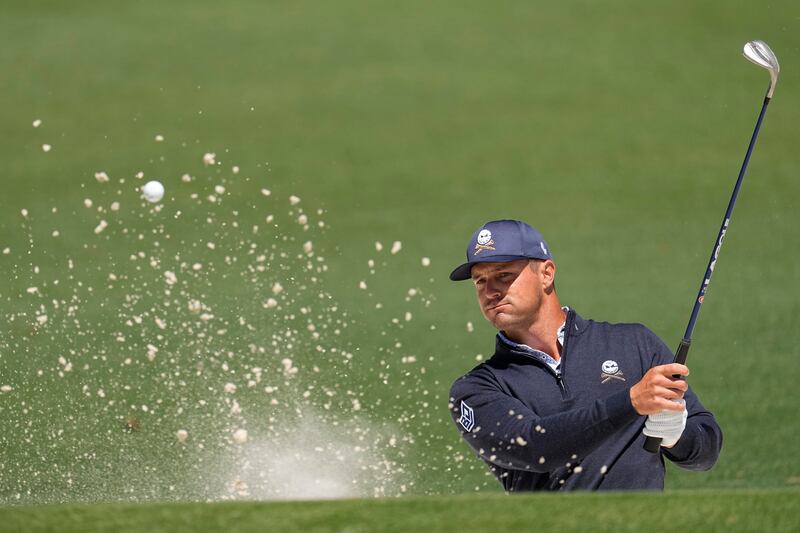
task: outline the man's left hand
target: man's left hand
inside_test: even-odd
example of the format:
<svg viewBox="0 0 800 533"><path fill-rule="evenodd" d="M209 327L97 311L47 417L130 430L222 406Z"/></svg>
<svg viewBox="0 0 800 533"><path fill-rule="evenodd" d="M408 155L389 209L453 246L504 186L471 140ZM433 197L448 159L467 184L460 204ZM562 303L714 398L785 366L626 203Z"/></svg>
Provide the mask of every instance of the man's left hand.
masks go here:
<svg viewBox="0 0 800 533"><path fill-rule="evenodd" d="M688 414L685 408L685 400L672 400L680 404L684 407L681 411L669 410L664 410L648 416L645 425L643 432L646 436L654 437L658 437L662 439L661 447L670 448L676 444L685 429Z"/></svg>

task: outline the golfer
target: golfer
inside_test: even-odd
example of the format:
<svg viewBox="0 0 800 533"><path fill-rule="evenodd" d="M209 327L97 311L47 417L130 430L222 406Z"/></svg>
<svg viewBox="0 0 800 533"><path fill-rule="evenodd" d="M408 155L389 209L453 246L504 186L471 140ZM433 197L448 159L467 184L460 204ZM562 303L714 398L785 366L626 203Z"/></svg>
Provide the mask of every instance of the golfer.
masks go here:
<svg viewBox="0 0 800 533"><path fill-rule="evenodd" d="M685 380L672 377L689 375L688 367L672 363L673 352L652 332L641 324L613 324L585 319L559 301L555 287L556 267L549 248L538 231L521 221L501 220L486 223L473 234L467 249L467 261L450 274L452 280L472 280L483 316L497 328L495 355L454 382L450 394L450 412L462 436L494 473L506 491L664 489L665 458L688 470L709 470L720 454L722 435L712 413L705 409ZM662 438L660 453L648 453L644 448L646 436Z"/></svg>

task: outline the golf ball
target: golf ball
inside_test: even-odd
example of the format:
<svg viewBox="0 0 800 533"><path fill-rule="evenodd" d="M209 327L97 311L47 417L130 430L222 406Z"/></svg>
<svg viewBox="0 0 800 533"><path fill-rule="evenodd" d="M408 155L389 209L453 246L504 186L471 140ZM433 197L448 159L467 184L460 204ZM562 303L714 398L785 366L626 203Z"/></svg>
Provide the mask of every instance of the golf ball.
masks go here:
<svg viewBox="0 0 800 533"><path fill-rule="evenodd" d="M158 181L149 181L142 187L142 191L144 198L148 201L152 203L156 203L160 201L163 197L165 192L164 186Z"/></svg>

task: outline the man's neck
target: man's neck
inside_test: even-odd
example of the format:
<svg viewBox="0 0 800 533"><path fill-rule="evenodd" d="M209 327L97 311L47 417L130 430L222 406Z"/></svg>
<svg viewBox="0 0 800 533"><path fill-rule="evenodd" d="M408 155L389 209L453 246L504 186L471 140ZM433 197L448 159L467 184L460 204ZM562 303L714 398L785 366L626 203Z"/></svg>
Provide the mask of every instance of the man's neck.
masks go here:
<svg viewBox="0 0 800 533"><path fill-rule="evenodd" d="M535 322L527 329L519 331L504 331L506 337L515 342L526 345L532 348L546 353L551 356L554 360L559 361L561 354L561 348L557 338L559 329L566 319L566 313L556 298L543 306Z"/></svg>

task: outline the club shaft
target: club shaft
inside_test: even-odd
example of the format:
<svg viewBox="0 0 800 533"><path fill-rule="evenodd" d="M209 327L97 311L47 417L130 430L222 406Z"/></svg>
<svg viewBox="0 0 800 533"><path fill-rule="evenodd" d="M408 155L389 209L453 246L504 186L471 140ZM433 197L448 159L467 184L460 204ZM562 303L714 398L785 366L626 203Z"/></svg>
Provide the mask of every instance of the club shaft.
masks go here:
<svg viewBox="0 0 800 533"><path fill-rule="evenodd" d="M705 272L685 333L674 356L674 363L685 364L691 342L691 338L704 298L712 277L723 241L728 228L743 179L760 130L761 125L770 99L769 95L771 86L764 101L742 165L730 199ZM660 448L661 438L648 436L645 441L644 449L655 454Z"/></svg>
<svg viewBox="0 0 800 533"><path fill-rule="evenodd" d="M729 202L707 266L705 274L701 283L683 339L685 341L690 342L700 309L712 277L723 241L728 228L748 164L756 142L767 107L770 101L770 97L765 97L758 119Z"/></svg>

